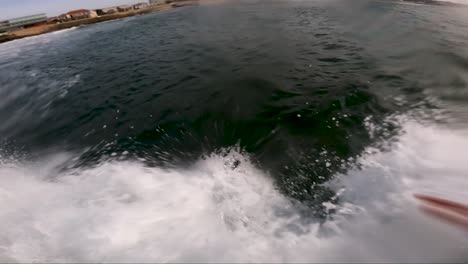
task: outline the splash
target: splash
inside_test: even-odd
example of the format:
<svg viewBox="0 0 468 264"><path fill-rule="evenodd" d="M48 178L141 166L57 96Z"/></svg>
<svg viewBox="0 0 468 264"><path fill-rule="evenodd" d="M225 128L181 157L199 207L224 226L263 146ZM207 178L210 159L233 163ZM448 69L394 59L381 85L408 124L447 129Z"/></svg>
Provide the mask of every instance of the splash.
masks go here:
<svg viewBox="0 0 468 264"><path fill-rule="evenodd" d="M106 162L94 168L65 171L57 169L69 156L58 155L38 164L7 163L0 166L0 222L4 228L0 235L0 260L24 262L248 262L341 262L345 261L398 262L418 262L463 261L466 257L465 248L467 237L450 227L424 216L417 211L411 197L414 192L428 193L467 202L466 157L463 153L468 146L467 131L455 131L433 125L424 125L405 120L404 132L390 151L383 152L370 148L357 162L360 166L326 183L338 193L339 205L326 204L337 212L324 224L304 220L293 203L278 192L269 176L255 167L245 155L232 151L226 155L212 155L188 169L172 169L148 168L137 162Z"/></svg>

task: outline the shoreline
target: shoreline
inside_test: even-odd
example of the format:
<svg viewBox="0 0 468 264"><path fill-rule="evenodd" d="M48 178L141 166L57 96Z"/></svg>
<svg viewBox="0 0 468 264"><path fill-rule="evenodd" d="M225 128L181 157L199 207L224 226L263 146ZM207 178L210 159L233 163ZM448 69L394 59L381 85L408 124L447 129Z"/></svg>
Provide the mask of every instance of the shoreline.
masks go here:
<svg viewBox="0 0 468 264"><path fill-rule="evenodd" d="M468 6L468 5L459 3L446 1L438 0L395 0L393 1L394 3L412 5L431 6L450 7L456 7L467 8Z"/></svg>
<svg viewBox="0 0 468 264"><path fill-rule="evenodd" d="M11 32L4 35L0 35L0 44L3 43L15 40L44 34L85 25L87 25L110 21L133 16L152 13L169 10L180 7L199 4L198 0L189 0L185 1L181 1L173 3L154 6L144 9L139 10L135 10L102 16L94 18L90 18L65 22L57 24L50 24L32 27L30 28L22 29Z"/></svg>

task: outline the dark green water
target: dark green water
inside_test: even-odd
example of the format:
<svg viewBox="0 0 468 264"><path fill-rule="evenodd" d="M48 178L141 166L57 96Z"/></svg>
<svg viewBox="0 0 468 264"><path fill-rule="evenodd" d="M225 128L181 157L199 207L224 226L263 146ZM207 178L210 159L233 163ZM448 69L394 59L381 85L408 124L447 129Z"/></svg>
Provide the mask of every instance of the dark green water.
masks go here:
<svg viewBox="0 0 468 264"><path fill-rule="evenodd" d="M215 153L227 157L231 148L249 159L235 158L225 162L232 171L239 170L246 161L267 174L276 190L298 207L303 222L324 222L334 218L335 209L330 210L326 203L341 204L336 191L324 183L361 166L357 160L371 147L387 152L405 131L392 117L405 116L421 122L440 123L439 112L450 113L443 123L464 124L463 111L466 102L468 58L468 12L459 9L425 6L402 5L389 2L359 1L326 2L314 1L254 1L195 6L68 30L0 45L0 132L5 160L20 155L22 162L40 162L45 157L58 153L68 153L69 158L57 165L58 171L78 171L98 167L113 161L120 163L139 161L145 167L166 170L189 170L201 160L210 158ZM373 124L373 133L369 132L369 124Z"/></svg>

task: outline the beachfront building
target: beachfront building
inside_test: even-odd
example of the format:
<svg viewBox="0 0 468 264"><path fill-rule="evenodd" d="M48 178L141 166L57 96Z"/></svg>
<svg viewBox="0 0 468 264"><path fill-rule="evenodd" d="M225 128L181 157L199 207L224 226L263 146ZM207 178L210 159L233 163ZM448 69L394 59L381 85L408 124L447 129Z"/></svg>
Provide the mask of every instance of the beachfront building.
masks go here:
<svg viewBox="0 0 468 264"><path fill-rule="evenodd" d="M149 0L150 5L158 5L165 4L166 2L166 0Z"/></svg>
<svg viewBox="0 0 468 264"><path fill-rule="evenodd" d="M61 15L60 15L57 17L60 23L61 22L65 22L71 20L71 16L67 14L63 14Z"/></svg>
<svg viewBox="0 0 468 264"><path fill-rule="evenodd" d="M77 20L82 19L98 17L96 11L92 10L82 9L78 9L80 10L74 10L69 12L64 15L67 17L69 17L70 20Z"/></svg>
<svg viewBox="0 0 468 264"><path fill-rule="evenodd" d="M50 24L55 24L61 22L60 18L57 16L56 17L52 17L48 18L47 23Z"/></svg>
<svg viewBox="0 0 468 264"><path fill-rule="evenodd" d="M7 31L5 30L1 30L2 29L6 28L5 29L9 26L9 24L7 20L5 21L0 21L0 33L1 32Z"/></svg>
<svg viewBox="0 0 468 264"><path fill-rule="evenodd" d="M149 5L150 4L146 3L142 2L144 3L138 3L133 5L133 9L136 10L144 9L149 7Z"/></svg>
<svg viewBox="0 0 468 264"><path fill-rule="evenodd" d="M134 8L130 5L121 5L123 6L118 6L117 8L119 12L126 12L131 10Z"/></svg>
<svg viewBox="0 0 468 264"><path fill-rule="evenodd" d="M96 11L99 16L106 15L108 15L113 14L118 12L117 7L109 7L107 8L97 9Z"/></svg>
<svg viewBox="0 0 468 264"><path fill-rule="evenodd" d="M0 32L10 31L18 29L30 27L48 23L47 22L47 18L46 14L36 14L38 15L33 15L22 17L10 19L8 20L0 21Z"/></svg>

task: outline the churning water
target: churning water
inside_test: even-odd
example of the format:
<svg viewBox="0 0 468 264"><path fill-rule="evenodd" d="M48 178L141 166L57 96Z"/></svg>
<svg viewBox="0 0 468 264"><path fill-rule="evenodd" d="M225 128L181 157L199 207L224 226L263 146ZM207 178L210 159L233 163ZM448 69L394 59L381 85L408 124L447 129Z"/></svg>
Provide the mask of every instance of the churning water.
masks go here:
<svg viewBox="0 0 468 264"><path fill-rule="evenodd" d="M429 218L418 211L411 195L422 192L468 203L468 159L467 76L468 64L468 10L374 1L252 1L193 6L14 41L0 45L0 225L0 261L7 262L334 262L467 262L467 233Z"/></svg>

